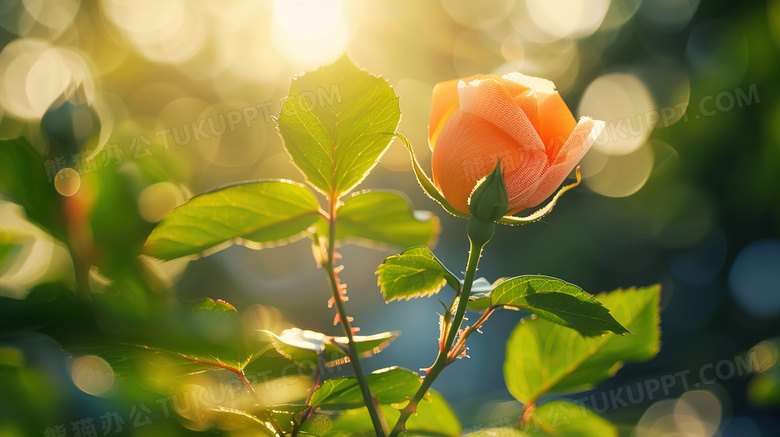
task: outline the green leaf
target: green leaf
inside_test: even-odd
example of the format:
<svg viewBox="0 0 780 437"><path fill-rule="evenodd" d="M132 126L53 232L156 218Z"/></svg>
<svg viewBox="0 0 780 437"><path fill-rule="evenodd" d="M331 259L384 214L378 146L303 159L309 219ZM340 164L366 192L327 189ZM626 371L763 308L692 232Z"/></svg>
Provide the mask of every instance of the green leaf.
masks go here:
<svg viewBox="0 0 780 437"><path fill-rule="evenodd" d="M521 276L506 280L497 285L490 293L491 306L504 306L528 309L541 317L558 324L574 329L587 336L597 335L607 331L611 331L617 334L623 334L629 332L609 314L609 310L590 294L576 286L555 278L544 276Z"/></svg>
<svg viewBox="0 0 780 437"><path fill-rule="evenodd" d="M421 384L421 379L417 374L408 370L397 368L389 368L376 371L366 376L366 380L373 395L383 404L392 404L405 402L415 394ZM313 393L310 405L325 409L344 409L357 408L365 405L356 377L343 377L328 380L322 383L318 389Z"/></svg>
<svg viewBox="0 0 780 437"><path fill-rule="evenodd" d="M201 419L206 419L209 426L220 429L238 429L250 427L256 428L265 435L270 436L275 436L275 431L271 426L256 416L246 411L220 406L210 408L203 414ZM289 427L283 430L289 432Z"/></svg>
<svg viewBox="0 0 780 437"><path fill-rule="evenodd" d="M624 362L636 362L645 361L655 356L659 349L659 308L660 286L637 289L619 290L596 296L611 312L619 323L631 330L635 334L622 336L611 333L598 337L584 338L575 331L547 320L539 319L517 324L507 343L504 371L505 380L510 393L522 403L533 403L543 395L549 393L587 389L604 379L615 374Z"/></svg>
<svg viewBox="0 0 780 437"><path fill-rule="evenodd" d="M323 353L326 366L333 366L350 362L346 350L348 342L347 338L330 336L317 332L292 328L283 331L280 336L268 331L264 331L270 338L277 351L289 359L300 365L312 367L316 367L318 362L318 354ZM358 354L362 358L372 356L385 348L396 338L401 335L399 331L393 331L367 336L353 336Z"/></svg>
<svg viewBox="0 0 780 437"><path fill-rule="evenodd" d="M553 401L542 405L537 408L521 429L515 429L510 426L517 422L516 415L492 420L487 424L490 428L477 431L466 435L474 437L505 436L574 437L618 437L617 427L605 419L583 406L564 401ZM501 427L493 427L498 424Z"/></svg>
<svg viewBox="0 0 780 437"><path fill-rule="evenodd" d="M286 149L295 164L305 176L308 182L327 196L339 197L361 182L378 161L391 142L400 119L400 110L398 99L390 85L383 79L358 68L346 53L335 62L293 79L288 96L284 99L281 113L278 119L278 127Z"/></svg>
<svg viewBox="0 0 780 437"><path fill-rule="evenodd" d="M77 355L95 354L106 360L117 373L132 373L153 363L158 370L155 379L165 376L175 377L209 370L222 369L238 372L246 369L250 364L265 371L274 370L264 376L271 378L280 373L282 367L289 366L289 360L279 355L270 342L245 337L241 318L233 306L224 301L205 298L196 302L185 302L180 311L169 313L164 325L148 329L146 335L135 334L133 338L115 337L100 337L87 340L80 337L58 339L68 351Z"/></svg>
<svg viewBox="0 0 780 437"><path fill-rule="evenodd" d="M490 283L487 279L481 277L473 280L471 292L469 297L469 301L467 304L467 308L477 312L482 312L492 306L490 297L494 284Z"/></svg>
<svg viewBox="0 0 780 437"><path fill-rule="evenodd" d="M438 292L446 283L456 290L460 290L460 282L433 254L426 246L416 246L408 249L397 255L390 256L377 268L378 284L387 302L397 299L407 299L430 296Z"/></svg>
<svg viewBox="0 0 780 437"><path fill-rule="evenodd" d="M409 418L407 422L407 436L457 437L461 435L461 426L457 417L442 396L433 390L429 390L425 398L418 404L417 413ZM372 423L365 407L356 409L346 410L333 419L333 425L330 431L323 435L328 437L345 436L374 436ZM392 426L398 419L400 415L399 411L389 406L383 405L381 407L389 425Z"/></svg>
<svg viewBox="0 0 780 437"><path fill-rule="evenodd" d="M194 310L206 311L210 311L216 313L221 313L225 312L230 313L237 313L235 307L229 303L225 301L219 299L216 301L210 298L205 298L200 301L196 302L193 306Z"/></svg>
<svg viewBox="0 0 780 437"><path fill-rule="evenodd" d="M286 181L262 181L231 186L194 197L164 218L152 232L144 245L144 253L161 259L168 260L188 255L198 254L221 244L235 242L255 248L284 244L300 237L319 217L319 205L312 192L302 185Z"/></svg>
<svg viewBox="0 0 780 437"><path fill-rule="evenodd" d="M423 245L429 246L433 245L440 230L439 221L437 217L426 211L412 211L403 196L392 192L361 192L347 199L337 212L336 239L340 241L354 243L370 247L382 248L389 245L404 247ZM327 224L324 219L319 221L318 225L320 234L327 235Z"/></svg>

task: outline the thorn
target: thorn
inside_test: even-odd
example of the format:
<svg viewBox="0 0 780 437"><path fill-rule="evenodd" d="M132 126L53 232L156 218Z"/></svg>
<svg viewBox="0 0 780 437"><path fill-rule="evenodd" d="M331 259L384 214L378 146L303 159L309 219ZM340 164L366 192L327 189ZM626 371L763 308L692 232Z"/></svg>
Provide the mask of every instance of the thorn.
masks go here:
<svg viewBox="0 0 780 437"><path fill-rule="evenodd" d="M333 326L334 324L334 326L338 324L338 323L342 321L340 314L337 313L334 318ZM351 323L354 319L353 317L349 316L347 316L347 321Z"/></svg>
<svg viewBox="0 0 780 437"><path fill-rule="evenodd" d="M417 413L417 405L415 404L409 403L402 411L403 414L413 415Z"/></svg>

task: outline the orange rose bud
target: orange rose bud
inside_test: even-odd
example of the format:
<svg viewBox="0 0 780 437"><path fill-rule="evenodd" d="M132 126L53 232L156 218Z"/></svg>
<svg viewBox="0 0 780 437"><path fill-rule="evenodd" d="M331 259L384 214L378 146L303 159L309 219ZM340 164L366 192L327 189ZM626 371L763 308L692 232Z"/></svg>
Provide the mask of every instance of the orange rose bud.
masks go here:
<svg viewBox="0 0 780 437"><path fill-rule="evenodd" d="M514 212L536 206L553 194L589 149L604 127L604 122L583 117L577 122L551 82L545 79L511 73L502 77L494 75L482 75L439 83L434 88L428 139L432 150L432 170L434 184L454 207L463 212L469 213L468 199L478 181L492 171L501 159L508 198L508 209Z"/></svg>

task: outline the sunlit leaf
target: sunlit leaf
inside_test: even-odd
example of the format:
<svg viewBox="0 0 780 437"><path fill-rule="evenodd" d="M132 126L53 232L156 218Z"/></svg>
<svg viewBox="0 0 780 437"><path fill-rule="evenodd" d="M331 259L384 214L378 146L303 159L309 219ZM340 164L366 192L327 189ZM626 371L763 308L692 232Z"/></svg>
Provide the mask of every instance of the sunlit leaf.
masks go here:
<svg viewBox="0 0 780 437"><path fill-rule="evenodd" d="M348 342L347 337L340 337L330 336L317 332L293 328L283 331L280 336L264 330L278 351L283 355L302 366L316 367L318 362L318 354L323 353L326 366L332 366L349 362L346 350ZM371 356L381 351L400 335L400 331L393 331L367 336L353 336L358 354L361 358Z"/></svg>
<svg viewBox="0 0 780 437"><path fill-rule="evenodd" d="M265 422L256 416L248 412L239 409L217 406L208 409L206 418L210 426L225 429L231 429L251 427L257 429L265 435L270 436L275 436L274 429ZM283 431L289 432L289 427Z"/></svg>
<svg viewBox="0 0 780 437"><path fill-rule="evenodd" d="M509 416L490 420L483 425L478 425L473 428L482 428L466 435L474 437L503 436L509 437L513 436L520 437L532 436L547 437L618 437L617 427L605 419L583 406L564 401L554 401L540 405L524 423L522 427L516 428L511 427L518 422L518 416Z"/></svg>
<svg viewBox="0 0 780 437"><path fill-rule="evenodd" d="M457 417L442 396L433 390L429 390L427 396L418 405L417 414L411 416L407 422L407 436L457 437L461 435L461 426ZM372 423L365 407L348 410L343 412L333 419L333 428L324 436L374 436ZM392 427L400 415L399 410L383 404L382 410L387 421Z"/></svg>
<svg viewBox="0 0 780 437"><path fill-rule="evenodd" d="M520 276L503 281L490 292L490 298L491 306L504 306L527 309L539 316L555 323L574 329L587 336L597 335L607 331L611 331L617 334L623 334L629 332L614 319L607 308L590 294L576 286L555 278L544 276Z"/></svg>
<svg viewBox="0 0 780 437"><path fill-rule="evenodd" d="M383 404L391 404L405 402L414 395L421 384L421 379L417 374L408 370L397 368L390 368L376 371L366 376L366 380L373 395ZM326 409L344 409L355 408L365 405L356 377L344 377L327 380L313 393L310 405Z"/></svg>
<svg viewBox="0 0 780 437"><path fill-rule="evenodd" d="M144 341L132 342L116 337L99 340L94 339L84 345L65 341L65 349L76 355L95 354L106 360L117 372L132 371L137 367L153 365L160 372L174 376L180 376L210 370L222 369L236 372L243 371L251 363L266 370L276 369L289 364L288 360L277 353L271 343L244 337L241 317L232 305L224 301L206 298L195 302L186 302L179 313L170 314L172 324ZM267 377L273 377L274 372L270 372Z"/></svg>
<svg viewBox="0 0 780 437"><path fill-rule="evenodd" d="M295 164L305 176L308 182L325 194L339 196L349 191L362 180L375 165L388 146L393 137L400 118L398 99L390 85L383 79L368 73L354 65L349 56L345 54L337 61L293 79L288 96L284 98L278 125L286 149Z"/></svg>
<svg viewBox="0 0 780 437"><path fill-rule="evenodd" d="M390 256L377 268L378 284L387 302L397 299L408 299L433 295L439 291L444 285L448 284L456 290L460 290L460 282L433 254L427 247L420 246L410 248L397 255Z"/></svg>
<svg viewBox="0 0 780 437"><path fill-rule="evenodd" d="M659 285L640 289L618 290L596 296L611 312L617 321L630 330L634 334L622 336L610 333L597 337L583 337L573 330L543 319L527 321L516 326L507 343L504 371L505 380L510 393L522 403L534 402L546 393L585 389L612 375L626 362L645 361L655 356L659 349Z"/></svg>
<svg viewBox="0 0 780 437"><path fill-rule="evenodd" d="M231 186L194 197L164 218L152 232L144 247L144 253L158 258L168 260L188 255L198 254L222 244L236 242L252 247L262 247L282 244L299 238L319 217L319 205L312 192L302 185L287 181L262 181Z"/></svg>
<svg viewBox="0 0 780 437"><path fill-rule="evenodd" d="M252 428L257 429L267 435L274 435L273 430L268 424L250 412L234 408L220 406L210 408L207 413L208 424L221 429ZM269 407L268 411L274 416L281 430L287 433L291 433L293 428L292 418L298 420L301 412L309 407L305 405L297 405L283 404ZM302 435L312 435L321 436L331 428L331 420L324 415L315 415L308 420L297 432Z"/></svg>
<svg viewBox="0 0 780 437"><path fill-rule="evenodd" d="M428 212L412 211L403 196L390 192L363 192L347 199L337 212L336 237L338 241L358 244L370 247L398 246L403 247L422 245L432 246L440 230L438 218ZM321 219L319 226L320 234L327 235L327 223Z"/></svg>

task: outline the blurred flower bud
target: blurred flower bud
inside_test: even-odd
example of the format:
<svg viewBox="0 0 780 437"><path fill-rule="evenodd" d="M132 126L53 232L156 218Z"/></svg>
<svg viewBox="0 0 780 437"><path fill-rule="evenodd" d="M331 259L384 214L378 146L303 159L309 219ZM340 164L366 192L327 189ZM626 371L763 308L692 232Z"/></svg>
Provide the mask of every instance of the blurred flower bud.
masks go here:
<svg viewBox="0 0 780 437"><path fill-rule="evenodd" d="M66 90L51 106L43 116L41 122L41 129L49 144L50 153L72 154L84 149L88 143L100 130L100 120L95 110L87 103L83 87L79 85L77 89Z"/></svg>

